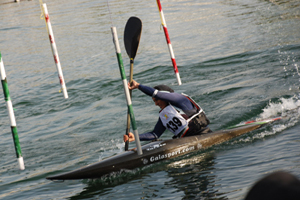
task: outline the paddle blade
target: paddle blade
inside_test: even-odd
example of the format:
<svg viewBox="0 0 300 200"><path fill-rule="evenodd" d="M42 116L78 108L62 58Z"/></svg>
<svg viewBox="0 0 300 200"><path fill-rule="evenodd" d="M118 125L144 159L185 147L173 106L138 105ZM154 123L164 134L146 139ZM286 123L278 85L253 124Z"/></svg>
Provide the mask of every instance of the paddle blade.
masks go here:
<svg viewBox="0 0 300 200"><path fill-rule="evenodd" d="M140 19L136 17L130 17L127 22L125 27L124 34L124 43L126 51L130 59L134 59L136 55L139 44L140 39L142 30L142 23Z"/></svg>

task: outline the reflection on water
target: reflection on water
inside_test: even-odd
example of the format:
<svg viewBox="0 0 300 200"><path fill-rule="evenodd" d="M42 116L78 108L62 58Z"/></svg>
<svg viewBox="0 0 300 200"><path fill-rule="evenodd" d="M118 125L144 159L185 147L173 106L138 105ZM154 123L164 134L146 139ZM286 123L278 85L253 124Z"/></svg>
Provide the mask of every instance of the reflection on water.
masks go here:
<svg viewBox="0 0 300 200"><path fill-rule="evenodd" d="M172 163L168 165L168 176L174 178L166 185L169 187L173 187L184 192L184 197L181 199L197 199L208 198L218 196L218 197L222 196L215 187L217 178L212 172L214 169L215 156L211 153L204 153L202 154L194 155L190 158L185 159Z"/></svg>
<svg viewBox="0 0 300 200"><path fill-rule="evenodd" d="M69 198L72 199L79 199L93 197L100 197L103 195L107 195L115 190L118 185L129 184L135 185L139 183L143 183L143 187L148 191L144 198L158 197L163 197L163 194L157 189L157 186L150 184L146 184L147 180L151 177L158 180L164 178L163 190L173 190L177 193L182 190L182 199L197 199L214 197L216 196L221 197L225 194L220 193L216 188L217 177L213 174L215 158L211 152L199 152L191 155L181 157L164 162L151 165L140 169L132 170L127 170L120 173L115 173L99 179L84 181L87 185L82 192L81 192ZM161 173L167 169L167 174ZM131 194L131 196L137 194ZM223 199L228 199L224 197Z"/></svg>

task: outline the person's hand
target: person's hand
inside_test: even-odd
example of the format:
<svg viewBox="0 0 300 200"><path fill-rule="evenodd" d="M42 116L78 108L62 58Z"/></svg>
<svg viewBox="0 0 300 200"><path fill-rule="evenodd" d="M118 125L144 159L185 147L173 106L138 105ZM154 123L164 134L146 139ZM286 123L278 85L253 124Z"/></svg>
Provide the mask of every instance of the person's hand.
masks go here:
<svg viewBox="0 0 300 200"><path fill-rule="evenodd" d="M134 80L132 80L131 84L129 81L128 84L128 88L131 90L138 88L140 84Z"/></svg>
<svg viewBox="0 0 300 200"><path fill-rule="evenodd" d="M131 132L129 132L129 136L127 135L123 135L123 138L124 142L128 141L128 139L130 143L131 142L135 140L134 134Z"/></svg>

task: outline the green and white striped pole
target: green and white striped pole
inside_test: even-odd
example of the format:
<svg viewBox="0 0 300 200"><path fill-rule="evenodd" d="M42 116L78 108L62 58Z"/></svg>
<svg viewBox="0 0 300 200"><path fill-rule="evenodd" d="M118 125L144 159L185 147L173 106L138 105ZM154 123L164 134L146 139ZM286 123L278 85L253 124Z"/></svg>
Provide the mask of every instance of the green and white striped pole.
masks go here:
<svg viewBox="0 0 300 200"><path fill-rule="evenodd" d="M137 128L134 115L133 113L132 104L128 87L124 68L122 59L121 52L118 39L116 27L111 27L112 34L113 38L114 46L115 44L116 53L118 61L120 72L124 88L128 109L130 116L132 126L133 130L133 135L134 133L136 144L138 156L143 154L140 143L139 136L137 129Z"/></svg>
<svg viewBox="0 0 300 200"><path fill-rule="evenodd" d="M14 143L16 154L19 165L20 170L24 170L25 168L24 161L22 156L20 144L16 126L16 122L12 104L10 96L7 82L6 75L2 58L1 53L0 51L0 69L1 79L4 96L4 97L8 111L11 125L11 129Z"/></svg>

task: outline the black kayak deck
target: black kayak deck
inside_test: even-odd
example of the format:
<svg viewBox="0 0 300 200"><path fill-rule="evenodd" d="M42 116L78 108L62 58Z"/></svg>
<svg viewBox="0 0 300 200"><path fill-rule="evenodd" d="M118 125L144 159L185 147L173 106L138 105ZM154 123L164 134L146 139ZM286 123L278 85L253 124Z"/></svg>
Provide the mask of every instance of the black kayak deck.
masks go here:
<svg viewBox="0 0 300 200"><path fill-rule="evenodd" d="M47 177L47 179L52 180L61 180L84 179L93 179L100 178L105 175L109 174L113 172L118 172L122 170L131 170L136 168L141 167L154 163L165 160L170 159L196 151L221 143L244 134L257 129L264 125L273 122L272 121L263 122L258 124L252 123L239 127L231 129L217 131L201 135L187 137L175 139L154 141L142 146L142 150L143 154L139 156L136 151L127 151L105 159L96 163L86 166L76 170L53 176Z"/></svg>

